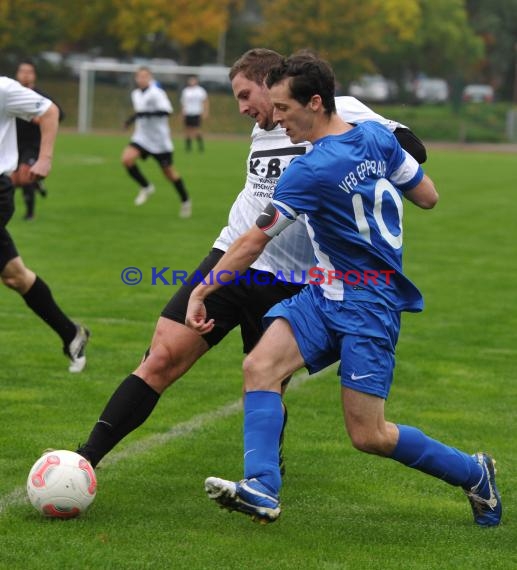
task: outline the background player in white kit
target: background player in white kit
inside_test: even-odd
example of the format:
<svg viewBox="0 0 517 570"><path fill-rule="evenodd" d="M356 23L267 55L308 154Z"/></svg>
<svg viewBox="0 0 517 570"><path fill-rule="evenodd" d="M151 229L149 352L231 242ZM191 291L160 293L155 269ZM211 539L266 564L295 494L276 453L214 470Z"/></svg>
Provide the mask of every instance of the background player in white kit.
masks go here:
<svg viewBox="0 0 517 570"><path fill-rule="evenodd" d="M6 227L14 212L14 187L10 175L18 166L18 154L16 128L16 117L27 121L36 120L39 124L41 135L38 158L29 170L29 182L35 182L47 176L51 168L55 140L58 128L59 108L44 96L24 87L18 82L6 77L0 77L0 278L5 285L20 294L29 308L35 313L60 336L63 343L63 351L70 359L69 372L81 372L86 364L85 347L88 341L89 331L69 319L57 305L47 284L24 264Z"/></svg>
<svg viewBox="0 0 517 570"><path fill-rule="evenodd" d="M157 161L165 177L173 183L181 199L180 217L191 217L191 203L183 181L180 175L173 165L173 145L169 123L169 117L173 111L172 105L165 91L155 83L151 72L148 68L140 67L135 74L135 80L137 87L131 94L132 102L135 113L126 121L125 126L129 126L134 122L135 128L129 144L124 150L122 156L122 162L128 173L140 185L140 190L135 200L135 205L143 205L156 189L142 173L136 163L139 158L146 160L149 155Z"/></svg>
<svg viewBox="0 0 517 570"><path fill-rule="evenodd" d="M314 253L304 221L300 218L276 239L271 241L251 268L253 272L264 272L274 276L280 271L293 282L276 282L266 286L244 281L225 286L205 300L209 318L214 318L217 324L212 332L202 337L184 325L189 295L199 281L183 285L165 307L157 323L151 345L142 362L116 389L89 436L88 441L77 450L95 466L122 439L147 419L164 391L190 369L193 364L228 334L235 326L240 326L244 353L249 352L258 341L263 331L261 316L278 301L292 296L301 290L304 276L313 264ZM237 197L230 211L228 223L214 243L212 250L193 273L207 275L231 244L252 225L269 202L281 172L288 167L293 158L306 153L310 143L292 144L285 131L273 121L273 109L264 80L269 69L281 61L281 55L268 49L256 49L245 53L231 68L230 77L241 114L247 115L255 120L244 188ZM371 119L381 121L393 129L401 129L398 123L384 119L352 97L339 98L341 111L347 120L360 121ZM401 134L411 144L408 150L414 154L425 157L425 148L406 127Z"/></svg>
<svg viewBox="0 0 517 570"><path fill-rule="evenodd" d="M185 136L185 147L187 152L190 152L192 148L192 139L197 139L198 148L200 152L204 152L204 142L201 128L203 120L208 118L209 112L209 104L208 95L205 89L200 85L197 76L190 76L187 81L187 85L182 91L180 99L184 124Z"/></svg>

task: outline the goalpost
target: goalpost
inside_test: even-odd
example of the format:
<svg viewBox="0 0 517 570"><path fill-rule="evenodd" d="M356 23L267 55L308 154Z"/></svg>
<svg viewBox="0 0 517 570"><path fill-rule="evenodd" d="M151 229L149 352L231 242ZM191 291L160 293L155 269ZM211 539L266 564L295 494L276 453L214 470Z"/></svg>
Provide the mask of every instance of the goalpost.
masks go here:
<svg viewBox="0 0 517 570"><path fill-rule="evenodd" d="M135 63L124 63L87 61L82 63L79 68L78 128L79 133L85 133L91 131L92 123L94 96L94 89L96 72L110 72L116 74L122 74L131 75L143 65ZM190 75L197 75L201 83L210 83L228 89L230 85L228 76L229 68L218 65L187 66L156 64L151 63L147 65L157 79L161 77L176 81Z"/></svg>

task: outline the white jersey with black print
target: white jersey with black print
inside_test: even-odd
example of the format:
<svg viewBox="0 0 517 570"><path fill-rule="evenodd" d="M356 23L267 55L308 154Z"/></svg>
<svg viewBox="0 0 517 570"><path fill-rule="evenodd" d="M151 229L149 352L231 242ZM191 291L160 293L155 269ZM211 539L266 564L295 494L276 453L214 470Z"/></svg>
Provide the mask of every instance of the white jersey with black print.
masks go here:
<svg viewBox="0 0 517 570"><path fill-rule="evenodd" d="M273 192L279 177L293 159L311 150L312 146L309 142L293 144L280 126L268 131L262 129L255 125L251 137L251 145L247 166L247 174L245 186L235 201L230 211L228 223L214 243L214 247L226 251L231 244L254 224L257 218L272 199ZM287 281L298 283L309 282L308 270L314 265L314 251L306 228L304 216L299 216L293 224L278 236L269 242L261 255L252 266L255 269L269 272L277 276L280 271ZM373 119L393 131L402 125L378 115L354 97L336 97L336 108L339 115L345 122L358 123Z"/></svg>
<svg viewBox="0 0 517 570"><path fill-rule="evenodd" d="M130 141L139 145L150 153L157 154L168 152L172 152L173 148L169 123L169 116L173 111L172 105L165 91L160 87L153 83L144 90L138 88L132 91L131 96L134 110L137 115L134 132ZM160 113L162 111L163 115L144 115L147 113ZM138 116L139 113L143 113L143 116Z"/></svg>
<svg viewBox="0 0 517 570"><path fill-rule="evenodd" d="M230 211L228 223L214 244L214 247L226 251L233 242L253 225L262 211L270 202L279 177L293 159L306 153L308 143L294 145L286 135L284 129L278 126L268 132L255 125L252 134L252 141L247 166L247 175L244 189L239 194ZM305 283L307 269L313 265L314 252L308 236L304 220L300 219L279 236L269 242L260 257L253 263L252 268L276 274L281 270L287 281Z"/></svg>
<svg viewBox="0 0 517 570"><path fill-rule="evenodd" d="M207 98L207 92L201 85L194 85L192 86L188 86L183 89L181 96L181 102L183 114L189 116L199 116L203 114L204 108L204 103Z"/></svg>
<svg viewBox="0 0 517 570"><path fill-rule="evenodd" d="M9 174L17 168L18 158L16 127L16 117L29 121L45 113L52 104L50 100L28 88L23 87L19 82L7 77L0 77L0 174Z"/></svg>
<svg viewBox="0 0 517 570"><path fill-rule="evenodd" d="M375 121L381 124L393 132L398 128L403 128L407 129L408 127L402 124L384 117L376 113L370 108L354 97L350 96L341 96L335 98L336 106L336 110L341 119L346 122L355 124L367 121Z"/></svg>

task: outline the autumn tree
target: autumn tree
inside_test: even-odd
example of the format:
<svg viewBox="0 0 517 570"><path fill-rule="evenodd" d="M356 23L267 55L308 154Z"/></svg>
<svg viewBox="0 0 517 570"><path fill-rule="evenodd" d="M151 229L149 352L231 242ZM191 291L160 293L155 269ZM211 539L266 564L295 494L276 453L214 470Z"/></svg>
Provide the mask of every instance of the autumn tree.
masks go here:
<svg viewBox="0 0 517 570"><path fill-rule="evenodd" d="M415 0L326 0L306 0L295 4L290 0L260 0L264 21L256 30L256 45L263 45L287 54L302 48L310 48L332 63L338 75L345 79L350 79L362 72L376 70L375 55L381 53L388 53L392 45L402 42L411 43L415 41L421 20L421 10L419 2Z"/></svg>
<svg viewBox="0 0 517 570"><path fill-rule="evenodd" d="M176 0L172 2L168 0L112 0L116 13L109 27L109 31L119 39L122 49L127 52L134 52L138 50L145 53L149 51L148 45L152 38L159 37L165 38L176 45L181 50L201 40L216 48L220 37L228 29L230 9L241 4L241 0Z"/></svg>
<svg viewBox="0 0 517 570"><path fill-rule="evenodd" d="M28 55L46 49L50 49L59 42L61 29L62 13L59 3L51 0L42 0L37 3L32 0L0 0L0 51L8 49L11 53Z"/></svg>
<svg viewBox="0 0 517 570"><path fill-rule="evenodd" d="M474 75L475 80L490 83L508 98L517 101L517 0L492 0L488 2L481 0L467 0L467 8L469 15L469 19L473 28L482 39L485 45L486 57L479 62Z"/></svg>
<svg viewBox="0 0 517 570"><path fill-rule="evenodd" d="M483 43L480 37L476 35L469 22L464 0L420 0L422 11L422 18L417 39L415 46L407 46L404 55L407 62L417 69L433 74L442 75L465 74L483 57L484 49Z"/></svg>
<svg viewBox="0 0 517 570"><path fill-rule="evenodd" d="M289 0L260 0L264 22L257 29L257 42L285 53L290 53L301 48L311 48L330 61L333 65L337 75L343 80L350 80L365 72L384 71L388 76L400 79L409 71L441 75L465 70L482 56L484 46L469 25L464 0L306 0L295 5Z"/></svg>
<svg viewBox="0 0 517 570"><path fill-rule="evenodd" d="M105 54L114 55L139 53L154 54L157 43L174 47L181 55L190 46L199 41L216 49L220 38L228 29L230 14L238 11L244 0L89 0L85 2L71 2L67 0L0 0L0 47L12 53L37 53L42 50L75 51L89 51L93 48L101 48Z"/></svg>

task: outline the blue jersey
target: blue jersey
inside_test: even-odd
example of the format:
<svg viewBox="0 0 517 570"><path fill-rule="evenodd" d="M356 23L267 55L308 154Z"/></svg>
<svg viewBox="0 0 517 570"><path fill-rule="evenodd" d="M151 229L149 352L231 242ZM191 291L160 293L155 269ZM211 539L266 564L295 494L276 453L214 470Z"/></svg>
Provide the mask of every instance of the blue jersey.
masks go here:
<svg viewBox="0 0 517 570"><path fill-rule="evenodd" d="M311 283L322 287L324 296L333 300L360 300L382 303L394 310L421 311L423 306L422 296L413 283L404 276L402 268L403 214L402 196L404 192L415 187L422 180L423 171L416 161L402 149L393 134L384 127L374 122L365 122L341 135L327 136L316 141L311 152L294 160L278 181L273 197L277 221L264 231L269 235L275 235L301 214L305 214L318 265L310 270Z"/></svg>

